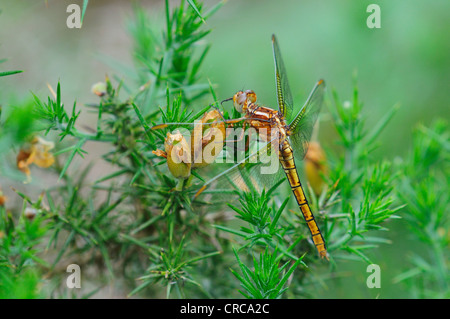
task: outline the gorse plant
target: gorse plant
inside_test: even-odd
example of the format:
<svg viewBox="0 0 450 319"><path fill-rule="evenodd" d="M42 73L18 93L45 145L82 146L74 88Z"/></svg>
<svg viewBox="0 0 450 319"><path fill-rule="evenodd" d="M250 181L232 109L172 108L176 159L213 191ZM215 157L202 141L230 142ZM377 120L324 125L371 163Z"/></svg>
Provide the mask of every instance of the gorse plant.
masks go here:
<svg viewBox="0 0 450 319"><path fill-rule="evenodd" d="M336 130L340 138L339 144L343 146L343 154L333 158L333 168L330 173L329 182L339 194L340 200L329 209L335 213L327 215L326 230L330 243L330 252L344 250L360 257L366 261L370 262L364 251L370 248L374 248L376 244L389 242L382 237L374 236L369 236L368 232L372 230L383 230L384 228L381 224L388 219L397 217L395 214L402 206L392 207L395 200L393 189L393 182L396 177L389 162L378 162L371 159L370 154L376 147L376 138L394 114L398 107L393 107L378 124L373 127L371 131L367 131L364 126L364 119L362 115L362 105L358 96L358 91L355 84L352 101L341 103L336 92L333 92L335 108L330 108L331 113ZM347 258L347 256L335 252L334 258Z"/></svg>
<svg viewBox="0 0 450 319"><path fill-rule="evenodd" d="M448 297L448 218L444 215L448 208L448 125L440 120L430 129L423 127L417 131L411 156L400 163L376 159L372 154L379 134L393 116L398 107L394 107L371 129L367 129L356 83L351 102L341 102L336 92L328 105L339 146L331 152L332 145L315 141L314 154L307 156L307 174L317 176L313 184L302 179L313 212L326 240L330 263L320 259L284 176L270 184L252 187L252 181L246 181L247 188L208 189L200 199L194 196L192 185L223 170L220 165L200 163L195 167L173 169L166 153L190 137L175 131L183 129L193 136L192 125L170 125L204 120L210 127L220 119L238 116L235 111L220 113L213 84L201 76L201 68L210 47L203 41L210 31L205 23L222 5L222 1L206 12L202 3L195 1L182 1L173 8L165 1L165 25L162 32L152 25L146 12L137 5L128 27L133 43L134 67L125 67L117 61L107 61L123 74L108 76L91 88L98 102L86 104L98 120L93 128L79 124L80 113L86 111L75 102L67 109L63 104L64 83L58 83L46 100L34 94L32 103L18 108L1 108L0 129L0 172L4 188L11 179L29 182L21 189L13 189L15 198L7 198L0 188L0 297L22 298L103 296L105 285L119 292L115 295L161 298L293 298L319 295L310 285L338 269L342 259L372 262L371 250L391 241L386 232L389 220L402 216L426 247L429 256L413 255L410 259L414 266L396 277L397 282L405 282L414 287L413 295L419 297ZM105 148L99 148L101 161L108 163L108 170L97 179L90 173L102 163L85 163L89 143L101 143ZM78 264L83 273L82 292L69 292L65 285L67 264ZM37 166L54 182L37 196L27 193L41 184L31 163Z"/></svg>
<svg viewBox="0 0 450 319"><path fill-rule="evenodd" d="M265 251L260 254L259 259L253 258L253 271L249 268L240 260L239 255L235 252L239 265L242 271L242 276L232 270L235 275L241 282L242 287L245 289L245 292L240 291L246 298L259 299L274 299L280 297L287 288L284 286L295 269L297 265L301 263L301 257L286 271L285 270L289 263L279 266L281 255L278 256L276 248L273 252L268 251L268 246Z"/></svg>
<svg viewBox="0 0 450 319"><path fill-rule="evenodd" d="M408 258L413 267L394 278L395 282L406 282L414 298L449 298L448 252L449 242L448 230L449 226L449 219L446 214L450 210L449 187L450 166L449 161L450 133L448 123L442 119L434 123L430 129L420 125L414 132L413 149L408 157L400 164L401 178L398 184L397 192L398 196L406 205L404 217L415 237L425 245L424 253L413 252Z"/></svg>
<svg viewBox="0 0 450 319"><path fill-rule="evenodd" d="M27 127L33 127L35 131L23 130L28 134L20 140L10 141L19 145L42 129L42 134L55 136L53 132L59 135L59 140L72 144L67 146L59 142L53 153L57 160L50 169L55 170L61 182L45 192L47 204L40 206L41 200L33 201L21 193L29 204L39 206L40 216L47 217L46 230L47 248L58 250L52 262L40 265L47 271L56 272L63 259L76 258L79 266L97 265L102 269L107 268L107 278L114 277L121 264L128 278L133 280L145 273L146 254L151 261L156 254L162 256L175 256L175 265L166 258L156 260L157 264L148 269L166 269L167 273L183 273L187 267L199 260L197 250L192 258L178 234L185 232L190 233L198 226L188 224L197 216L189 216L189 220L180 224L180 210L189 205L176 196L167 202L167 197L176 184L175 180L158 171L151 149L156 149L157 136L150 136L144 125L160 114L159 109L155 107L162 100L170 103L172 93L178 92L173 105L179 110L182 96L209 91L209 83L202 86L196 83L198 79L194 74L201 64L202 58L194 60L185 50L194 51L193 46L208 33L199 30L204 24L197 14L192 14L183 3L171 12L167 1L166 10L168 17L168 30L163 35L163 46L151 56L146 51L145 62L145 78L138 85L137 90L124 99L120 97L124 85L122 81L115 87L107 76L104 83L93 86L93 92L100 97L100 103L87 105L97 111L97 129L80 129L77 120L80 113L74 102L71 113L67 113L62 103L61 84L57 85L56 92L45 102L34 95L33 117L27 118ZM93 182L86 179L92 167L88 166L84 171L70 173L70 167L75 159L86 154L85 145L91 141L107 143L113 148L101 157L115 168L113 172ZM146 32L146 25L137 25L134 33L136 53L143 44L139 35ZM167 283L169 296L175 278L182 284L188 276L163 276ZM13 121L21 118L16 116L7 119L16 131L22 127ZM5 123L5 136L13 134L14 130ZM152 213L160 208L167 208L167 214ZM142 9L136 8L136 16L144 16ZM216 253L211 247L206 247L206 257L210 252ZM106 192L106 199L102 202L97 199ZM146 185L159 185L150 191ZM139 55L135 54L136 63L140 63ZM185 260L180 260L180 249ZM118 181L105 186L111 180ZM23 161L28 163L30 156ZM194 98L198 100L203 93ZM59 162L64 157L64 163Z"/></svg>
<svg viewBox="0 0 450 319"><path fill-rule="evenodd" d="M289 252L298 244L298 240L291 244L285 238L286 232L286 228L280 226L278 222L289 199L288 196L278 209L273 205L270 209L269 204L273 193L280 183L279 182L267 192L264 189L261 194L253 190L252 192L244 192L240 194L240 199L241 209L231 205L230 206L238 215L236 216L250 226L241 226L240 231L217 225L216 228L223 230L241 237L245 241L238 250L242 251L245 249L251 253L259 250L255 246L265 247L258 257L253 256L253 270L246 266L239 256L239 252L234 248L235 255L242 273L240 276L235 270L232 270L233 274L238 278L246 292L239 292L247 298L255 298L259 299L280 297L287 288L285 284L296 268L300 264L305 265L302 261L303 256L299 258L294 256ZM285 268L289 265L289 261L285 262L282 266L278 265L283 257L296 260L286 272ZM289 243L291 247L286 247Z"/></svg>
<svg viewBox="0 0 450 319"><path fill-rule="evenodd" d="M7 121L4 112L4 111L0 104L0 118L1 122L0 131L0 162L4 163L3 156L5 155L6 151L10 149L12 145L19 145L32 133L32 121L30 114L31 106L20 109L11 110L12 114L8 114ZM13 71L0 71L0 78L15 74L21 73L22 71L17 70ZM2 173L6 171L3 166L0 169ZM0 64L6 61L6 59L0 59Z"/></svg>

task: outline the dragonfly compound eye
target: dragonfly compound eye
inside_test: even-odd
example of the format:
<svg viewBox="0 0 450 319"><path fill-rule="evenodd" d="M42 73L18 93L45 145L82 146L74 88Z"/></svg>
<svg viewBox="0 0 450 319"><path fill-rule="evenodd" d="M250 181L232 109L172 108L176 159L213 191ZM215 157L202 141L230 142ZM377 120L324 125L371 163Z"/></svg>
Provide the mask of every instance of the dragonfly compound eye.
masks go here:
<svg viewBox="0 0 450 319"><path fill-rule="evenodd" d="M251 103L255 103L256 101L256 95L254 91L252 90L246 90L245 92L246 96L246 100Z"/></svg>
<svg viewBox="0 0 450 319"><path fill-rule="evenodd" d="M239 113L242 113L243 111L243 106L247 99L247 94L241 90L234 95L233 100L234 106Z"/></svg>

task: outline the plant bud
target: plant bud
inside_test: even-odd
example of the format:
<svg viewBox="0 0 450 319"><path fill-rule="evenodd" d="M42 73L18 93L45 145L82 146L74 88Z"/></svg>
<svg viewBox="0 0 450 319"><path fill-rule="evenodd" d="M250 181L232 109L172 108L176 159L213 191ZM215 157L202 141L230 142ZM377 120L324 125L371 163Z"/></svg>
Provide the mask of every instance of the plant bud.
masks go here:
<svg viewBox="0 0 450 319"><path fill-rule="evenodd" d="M173 134L167 133L164 146L167 158L167 164L169 169L171 173L174 177L179 178L185 179L189 177L191 172L191 155L190 148L189 144L184 137L178 130Z"/></svg>
<svg viewBox="0 0 450 319"><path fill-rule="evenodd" d="M99 82L95 84L94 84L91 89L91 92L100 97L104 96L107 92L107 88L105 83L103 82Z"/></svg>
<svg viewBox="0 0 450 319"><path fill-rule="evenodd" d="M24 212L25 217L29 220L30 220L30 221L34 219L38 212L38 210L34 208L28 207L27 207Z"/></svg>

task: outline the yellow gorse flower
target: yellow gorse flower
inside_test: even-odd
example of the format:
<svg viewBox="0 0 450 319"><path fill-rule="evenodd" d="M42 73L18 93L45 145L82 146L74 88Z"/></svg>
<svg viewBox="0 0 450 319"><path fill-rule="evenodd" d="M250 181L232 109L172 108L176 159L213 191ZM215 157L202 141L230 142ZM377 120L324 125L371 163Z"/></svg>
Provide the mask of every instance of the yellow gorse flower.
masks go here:
<svg viewBox="0 0 450 319"><path fill-rule="evenodd" d="M21 149L17 157L17 168L27 175L27 182L31 181L31 174L29 166L33 164L43 168L47 168L51 166L54 162L54 157L49 151L54 148L54 143L50 141L47 141L40 137L34 137L29 147L24 149Z"/></svg>

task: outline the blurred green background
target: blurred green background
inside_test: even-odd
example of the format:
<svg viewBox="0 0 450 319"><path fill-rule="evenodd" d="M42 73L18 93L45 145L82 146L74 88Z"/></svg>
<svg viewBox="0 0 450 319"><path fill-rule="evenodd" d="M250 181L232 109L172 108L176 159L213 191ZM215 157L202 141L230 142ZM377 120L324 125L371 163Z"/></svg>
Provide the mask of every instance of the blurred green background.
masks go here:
<svg viewBox="0 0 450 319"><path fill-rule="evenodd" d="M214 29L207 39L212 45L204 63L202 74L216 84L218 99L227 98L240 89L254 89L261 104L276 106L273 63L270 35L276 33L282 51L295 101L302 104L316 80L324 78L329 89L336 89L342 99L351 99L353 75L357 74L360 97L365 106L364 112L368 119L368 125L375 124L389 108L398 103L402 106L380 137L382 144L374 155L391 159L405 155L411 144L412 129L419 123L428 124L438 117L448 118L450 114L450 40L449 1L346 1L340 0L312 1L229 0L208 22L206 27ZM82 29L70 29L66 28L67 4L83 2L72 0L2 0L0 7L0 57L9 59L1 65L3 71L21 69L24 73L0 79L0 104L19 104L31 98L30 91L42 97L48 96L47 82L56 87L57 81L61 81L65 105L71 105L75 99L80 106L96 99L90 91L92 84L103 80L105 74L123 76L120 71L111 67L109 61L132 68L131 41L127 31L127 21L132 18L132 1L106 0L90 0ZM375 297L381 292L367 289L364 284L367 275L364 263L354 264L342 269L342 278L335 281L336 286L323 293L324 297ZM405 258L397 253L410 245L403 229L395 223L390 224L391 236L397 247L383 246L383 252L376 253L381 267L394 267ZM138 1L147 8L156 29L160 29L164 22L163 1ZM381 29L369 29L366 24L367 5L377 3L381 9ZM400 287L391 285L388 275L382 278L383 297L407 297ZM327 147L332 147L335 131L325 121L320 127L321 142ZM88 112L81 116L87 125L95 122L95 116L91 119ZM206 1L206 9L218 1Z"/></svg>
<svg viewBox="0 0 450 319"><path fill-rule="evenodd" d="M208 22L207 27L214 29L207 39L212 45L203 68L203 74L216 84L219 99L229 97L238 89L254 89L261 103L275 105L274 71L270 37L274 32L278 37L295 101L301 103L318 78L325 78L329 89L336 89L343 99L351 97L352 76L356 71L361 98L365 104L365 112L374 124L393 104L400 103L401 109L381 137L385 142L379 154L393 156L403 153L410 141L411 130L419 121L428 125L436 116L447 117L450 113L450 62L449 19L450 1L377 1L381 9L381 29L369 29L366 24L367 15L366 8L372 1L292 1L230 0ZM104 0L90 0L82 29L70 29L66 28L67 4L83 2L73 0L55 1L9 0L3 0L1 5L0 26L0 57L9 59L1 68L25 70L23 74L1 80L0 102L5 103L14 98L20 101L30 96L30 91L43 96L48 95L47 82L55 86L57 81L61 81L66 104L76 99L81 105L93 99L90 90L92 84L103 79L105 73L122 75L104 62L111 59L132 66L131 42L127 32L127 22L132 16L132 1ZM153 19L156 28L164 22L163 1L140 1ZM322 125L321 130L324 137L332 139L333 131ZM218 1L206 1L206 8L210 7Z"/></svg>
<svg viewBox="0 0 450 319"><path fill-rule="evenodd" d="M351 99L352 74L356 71L361 99L365 106L365 111L372 123L376 123L388 108L397 103L401 104L401 109L383 133L382 140L386 142L378 154L394 156L404 151L410 143L412 127L418 122L429 123L437 116L448 117L450 113L450 41L446 41L450 31L450 22L446 15L450 3L443 1L428 2L424 1L377 1L381 8L381 29L369 29L366 25L366 8L372 1L234 1L224 7L211 38L213 43L210 59L213 63L211 76L215 75L214 81L220 84L222 94L227 95L239 88L253 88L264 102L270 105L276 105L273 66L270 37L271 32L277 34L286 65L295 100L301 104L317 79L325 79L329 89L336 89L342 99ZM321 129L328 133L323 137L332 140L334 132L321 125Z"/></svg>

